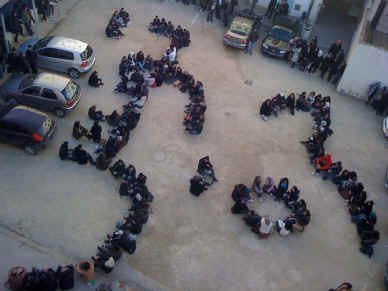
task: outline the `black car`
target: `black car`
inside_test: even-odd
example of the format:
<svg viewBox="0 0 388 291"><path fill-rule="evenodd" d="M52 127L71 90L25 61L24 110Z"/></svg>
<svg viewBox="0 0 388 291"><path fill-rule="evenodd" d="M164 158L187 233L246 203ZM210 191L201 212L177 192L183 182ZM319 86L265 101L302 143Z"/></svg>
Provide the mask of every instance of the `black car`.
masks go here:
<svg viewBox="0 0 388 291"><path fill-rule="evenodd" d="M44 148L45 148L49 140L51 140L56 130L56 122L44 113L34 109L19 105L14 107L7 105L0 109L0 141L6 143L11 144L24 149L27 154L34 155Z"/></svg>

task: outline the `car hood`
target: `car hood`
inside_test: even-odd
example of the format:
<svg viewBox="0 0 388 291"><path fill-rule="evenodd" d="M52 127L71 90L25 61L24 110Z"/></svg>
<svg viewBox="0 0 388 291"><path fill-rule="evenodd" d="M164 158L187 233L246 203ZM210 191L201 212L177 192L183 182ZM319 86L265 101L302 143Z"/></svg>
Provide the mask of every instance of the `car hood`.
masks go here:
<svg viewBox="0 0 388 291"><path fill-rule="evenodd" d="M289 48L288 43L272 37L270 36L268 36L265 40L263 44L267 45L268 46L276 48L280 50L289 50Z"/></svg>
<svg viewBox="0 0 388 291"><path fill-rule="evenodd" d="M20 45L18 50L17 51L18 54L22 53L26 53L27 50L29 45L33 46L41 39L37 38L34 38L30 39L24 42Z"/></svg>
<svg viewBox="0 0 388 291"><path fill-rule="evenodd" d="M19 89L20 83L25 79L27 75L22 75L24 76L17 76L13 77L4 83L2 87L1 86L2 92L18 91Z"/></svg>

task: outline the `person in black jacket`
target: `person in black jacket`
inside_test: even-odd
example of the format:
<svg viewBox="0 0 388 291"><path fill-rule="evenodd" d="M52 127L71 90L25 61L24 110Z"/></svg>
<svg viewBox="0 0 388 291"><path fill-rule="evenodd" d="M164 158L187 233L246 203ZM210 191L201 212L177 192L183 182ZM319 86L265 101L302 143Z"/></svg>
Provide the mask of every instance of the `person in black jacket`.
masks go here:
<svg viewBox="0 0 388 291"><path fill-rule="evenodd" d="M69 150L68 146L68 142L66 141L64 141L62 145L60 147L59 152L59 156L61 160L65 160L69 159L69 158L71 155L71 150Z"/></svg>
<svg viewBox="0 0 388 291"><path fill-rule="evenodd" d="M261 118L265 121L267 121L269 116L271 115L272 111L271 99L266 99L262 104L260 108L260 114Z"/></svg>
<svg viewBox="0 0 388 291"><path fill-rule="evenodd" d="M218 181L215 175L215 173L212 164L210 163L209 156L205 156L205 157L200 159L198 164L197 171L200 174L204 176L208 175L213 178L213 179L216 183Z"/></svg>
<svg viewBox="0 0 388 291"><path fill-rule="evenodd" d="M90 86L98 88L99 87L104 85L102 81L98 76L98 75L97 71L94 71L89 78L88 83Z"/></svg>
<svg viewBox="0 0 388 291"><path fill-rule="evenodd" d="M31 68L31 70L33 74L37 74L38 73L37 66L37 53L34 51L33 50L31 45L29 45L27 50L26 53L26 59L28 62Z"/></svg>
<svg viewBox="0 0 388 291"><path fill-rule="evenodd" d="M88 113L89 118L95 121L105 121L105 117L102 111L97 111L96 109L96 105L93 105L89 108Z"/></svg>
<svg viewBox="0 0 388 291"><path fill-rule="evenodd" d="M57 275L59 288L63 290L68 290L73 288L74 286L74 266L72 265L62 265L64 266L59 266L57 270Z"/></svg>
<svg viewBox="0 0 388 291"><path fill-rule="evenodd" d="M295 95L296 94L292 93L287 97L286 104L287 102L287 107L289 108L291 115L294 115L295 113Z"/></svg>
<svg viewBox="0 0 388 291"><path fill-rule="evenodd" d="M95 165L95 163L91 156L88 152L84 150L81 144L75 148L73 152L72 157L73 160L78 162L80 165L84 165L88 163L88 160L91 164Z"/></svg>
<svg viewBox="0 0 388 291"><path fill-rule="evenodd" d="M208 189L206 186L206 184L201 176L195 175L190 181L190 191L193 195L198 196L203 192Z"/></svg>
<svg viewBox="0 0 388 291"><path fill-rule="evenodd" d="M91 129L90 130L90 138L96 143L100 143L101 141L101 137L102 127L99 125L98 120L96 120L93 125Z"/></svg>

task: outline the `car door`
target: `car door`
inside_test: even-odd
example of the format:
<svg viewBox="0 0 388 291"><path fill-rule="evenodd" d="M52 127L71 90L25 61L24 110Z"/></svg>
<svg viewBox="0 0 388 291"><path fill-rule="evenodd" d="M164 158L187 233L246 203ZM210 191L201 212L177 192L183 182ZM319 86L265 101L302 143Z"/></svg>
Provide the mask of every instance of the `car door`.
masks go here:
<svg viewBox="0 0 388 291"><path fill-rule="evenodd" d="M56 55L57 61L57 65L61 72L67 72L70 68L74 67L74 54L71 52L59 49L56 49L55 53Z"/></svg>
<svg viewBox="0 0 388 291"><path fill-rule="evenodd" d="M30 106L34 108L41 108L40 98L41 87L37 86L31 86L24 89L23 88L22 94L19 99L18 102L24 105Z"/></svg>
<svg viewBox="0 0 388 291"><path fill-rule="evenodd" d="M57 106L58 108L58 98L56 94L52 89L44 88L43 88L41 92L41 94L39 98L42 105L41 109L45 110L46 111L53 111Z"/></svg>
<svg viewBox="0 0 388 291"><path fill-rule="evenodd" d="M57 49L53 48L44 48L38 51L38 65L41 67L55 71L64 72L64 68L63 63L61 58L59 58L60 54Z"/></svg>

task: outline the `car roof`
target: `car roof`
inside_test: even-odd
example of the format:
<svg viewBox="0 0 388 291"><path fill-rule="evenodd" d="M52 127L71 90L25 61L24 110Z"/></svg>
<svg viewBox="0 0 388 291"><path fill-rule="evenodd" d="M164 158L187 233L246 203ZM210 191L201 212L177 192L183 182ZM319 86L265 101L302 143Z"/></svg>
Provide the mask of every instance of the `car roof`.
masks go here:
<svg viewBox="0 0 388 291"><path fill-rule="evenodd" d="M85 50L88 45L87 43L77 40L69 38L64 37L54 36L49 42L46 47L55 48L64 50L68 51L81 53Z"/></svg>
<svg viewBox="0 0 388 291"><path fill-rule="evenodd" d="M15 124L20 126L27 130L31 133L37 132L41 128L43 123L45 122L48 117L48 115L44 113L34 109L24 106L17 106L12 108L9 112L0 119L0 123L4 121L8 123Z"/></svg>
<svg viewBox="0 0 388 291"><path fill-rule="evenodd" d="M44 72L37 75L33 82L34 86L40 86L48 88L54 88L58 90L62 90L66 87L70 80L69 78L55 74L49 73Z"/></svg>

